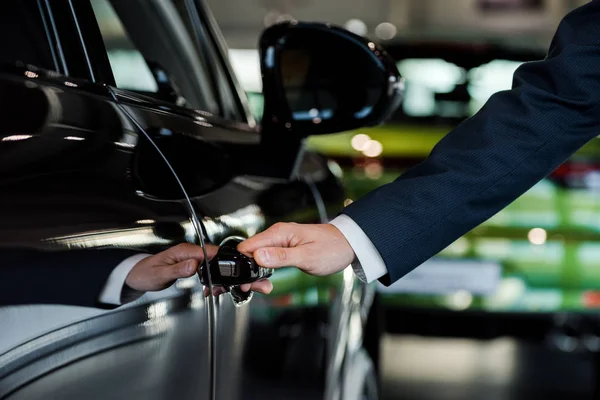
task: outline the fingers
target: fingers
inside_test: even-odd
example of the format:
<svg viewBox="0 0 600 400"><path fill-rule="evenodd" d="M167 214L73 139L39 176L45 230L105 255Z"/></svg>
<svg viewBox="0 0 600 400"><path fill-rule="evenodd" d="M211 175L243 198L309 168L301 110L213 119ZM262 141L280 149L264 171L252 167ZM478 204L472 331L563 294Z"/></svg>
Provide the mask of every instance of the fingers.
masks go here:
<svg viewBox="0 0 600 400"><path fill-rule="evenodd" d="M199 264L197 260L193 259L187 259L189 260L182 261L173 265L169 265L162 268L160 268L159 279L160 280L165 283L173 281L177 279L190 277L196 273Z"/></svg>
<svg viewBox="0 0 600 400"><path fill-rule="evenodd" d="M244 284L240 285L240 289L244 292L247 292L252 289L252 284L248 283L246 284Z"/></svg>
<svg viewBox="0 0 600 400"><path fill-rule="evenodd" d="M203 261L204 257L204 252L201 246L189 243L182 243L163 252L165 257L169 259L173 263L177 263L185 260L192 259L200 261ZM217 253L219 248L217 246L206 244L206 251L209 259L213 258Z"/></svg>
<svg viewBox="0 0 600 400"><path fill-rule="evenodd" d="M252 283L250 289L252 291L267 295L270 294L273 289L273 285L271 281L267 279L263 279L265 280L260 280ZM242 290L244 290L243 287Z"/></svg>
<svg viewBox="0 0 600 400"><path fill-rule="evenodd" d="M207 255L209 259L209 260L215 257L218 252L219 248L219 246L212 245L208 244L205 244Z"/></svg>
<svg viewBox="0 0 600 400"><path fill-rule="evenodd" d="M298 231L300 229L300 225L292 223L277 223L266 230L253 236L239 244L237 250L248 256L252 255L257 249L264 247L289 247L291 239Z"/></svg>
<svg viewBox="0 0 600 400"><path fill-rule="evenodd" d="M252 291L267 295L271 293L273 289L273 285L271 281L267 279L265 279L249 284L244 284L240 286L241 290L244 292ZM220 286L213 286L213 296L219 296L222 294L227 293L226 289ZM204 297L210 296L210 291L208 287L204 287Z"/></svg>
<svg viewBox="0 0 600 400"><path fill-rule="evenodd" d="M251 290L255 292L258 292L266 295L271 293L273 289L273 285L271 281L267 279L263 279L249 284L244 284L239 287L243 292L247 292Z"/></svg>
<svg viewBox="0 0 600 400"><path fill-rule="evenodd" d="M227 293L227 291L224 287L220 286L214 286L213 289L212 295L215 296L219 296L222 294ZM206 286L203 291L204 293L204 297L208 297L210 294L210 290L208 286Z"/></svg>
<svg viewBox="0 0 600 400"><path fill-rule="evenodd" d="M131 282L130 286L141 291L152 291L161 290L169 286L178 279L191 277L196 273L203 258L203 249L199 246L187 243L183 243L141 261L137 264L127 277L127 283ZM292 248L267 247L256 251L257 261L260 265L271 268L293 265L297 264L302 258L304 249ZM250 290L264 294L268 294L274 289L272 284L269 280L266 279L242 286L242 290L246 292ZM207 245L206 250L209 258L214 257L218 250L218 246ZM218 289L212 294L217 296L227 291ZM206 287L204 295L210 295Z"/></svg>
<svg viewBox="0 0 600 400"><path fill-rule="evenodd" d="M280 247L264 247L266 248L261 248L255 251L253 256L256 262L260 265L267 268L275 268L293 266L300 268L310 258L309 249L306 247L288 248Z"/></svg>

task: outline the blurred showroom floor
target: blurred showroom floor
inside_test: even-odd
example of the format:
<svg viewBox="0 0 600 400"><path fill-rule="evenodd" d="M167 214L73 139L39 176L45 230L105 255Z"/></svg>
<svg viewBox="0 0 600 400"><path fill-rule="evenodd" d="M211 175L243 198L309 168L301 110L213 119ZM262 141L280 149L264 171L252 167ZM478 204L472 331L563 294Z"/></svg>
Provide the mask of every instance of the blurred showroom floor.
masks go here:
<svg viewBox="0 0 600 400"><path fill-rule="evenodd" d="M459 339L436 339L407 336L389 336L384 337L382 357L382 400L400 399L405 400L542 400L566 399L571 400L592 399L593 377L593 359L589 356L562 353L537 346L523 344L507 339L499 339L487 342Z"/></svg>

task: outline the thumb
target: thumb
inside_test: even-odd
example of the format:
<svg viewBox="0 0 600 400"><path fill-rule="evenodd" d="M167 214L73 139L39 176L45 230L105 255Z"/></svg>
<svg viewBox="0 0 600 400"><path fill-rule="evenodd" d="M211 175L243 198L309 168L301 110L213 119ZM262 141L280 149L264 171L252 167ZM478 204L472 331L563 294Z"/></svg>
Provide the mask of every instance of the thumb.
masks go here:
<svg viewBox="0 0 600 400"><path fill-rule="evenodd" d="M163 253L170 263L176 263L184 261L190 259L194 259L200 261L204 260L204 251L202 247L191 243L181 243L164 251ZM218 250L217 246L207 244L206 249L209 259L213 258L216 254Z"/></svg>
<svg viewBox="0 0 600 400"><path fill-rule="evenodd" d="M302 266L305 262L308 256L306 248L302 248L298 247L294 248L274 247L264 247L266 248L261 248L254 252L254 260L260 265L267 268L277 268L281 267L294 266L302 269Z"/></svg>
<svg viewBox="0 0 600 400"><path fill-rule="evenodd" d="M198 261L194 259L189 259L172 265L167 265L161 268L161 273L160 279L164 282L169 282L178 279L183 278L187 278L195 274L197 270L198 266Z"/></svg>
<svg viewBox="0 0 600 400"><path fill-rule="evenodd" d="M237 248L240 252L249 256L256 252L258 249L268 247L289 247L291 237L298 234L300 229L301 229L299 225L294 223L277 223L266 230L251 237L240 243Z"/></svg>

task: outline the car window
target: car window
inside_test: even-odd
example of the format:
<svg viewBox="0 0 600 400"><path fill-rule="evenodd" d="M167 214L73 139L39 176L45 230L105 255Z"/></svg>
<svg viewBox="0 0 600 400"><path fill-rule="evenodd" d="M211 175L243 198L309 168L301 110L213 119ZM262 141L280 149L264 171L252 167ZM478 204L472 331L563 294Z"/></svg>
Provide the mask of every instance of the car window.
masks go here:
<svg viewBox="0 0 600 400"><path fill-rule="evenodd" d="M153 92L158 92L158 86L147 63L142 54L135 46L118 15L107 0L96 0L91 2L94 9L107 51L108 56L115 79L118 88Z"/></svg>
<svg viewBox="0 0 600 400"><path fill-rule="evenodd" d="M200 36L205 44L205 58L216 60L211 65L213 69L211 71L215 77L217 88L224 110L224 116L228 119L236 120L240 121L244 119L240 116L243 114L243 110L239 109L239 99L238 95L234 93L233 89L229 80L229 73L218 54L219 50L213 40L203 23L201 23L202 31ZM233 70L231 73L236 74Z"/></svg>
<svg viewBox="0 0 600 400"><path fill-rule="evenodd" d="M118 88L140 92L190 108L207 111L216 115L223 115L214 82L207 64L209 60L202 56L202 51L191 27L187 9L183 0L154 1L129 0L131 1L90 0L101 32L116 84Z"/></svg>
<svg viewBox="0 0 600 400"><path fill-rule="evenodd" d="M228 48L228 54L229 60L234 71L247 97L249 107L253 117L257 121L261 121L263 115L264 105L264 101L262 91L262 76L260 66L260 57L258 49L250 49Z"/></svg>

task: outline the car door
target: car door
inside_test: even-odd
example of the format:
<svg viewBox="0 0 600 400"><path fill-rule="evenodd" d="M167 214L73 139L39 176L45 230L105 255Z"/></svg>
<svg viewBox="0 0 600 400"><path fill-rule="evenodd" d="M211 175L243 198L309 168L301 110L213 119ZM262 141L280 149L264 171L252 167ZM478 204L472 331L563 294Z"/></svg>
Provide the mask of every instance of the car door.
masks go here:
<svg viewBox="0 0 600 400"><path fill-rule="evenodd" d="M121 263L183 243L200 243L201 233L185 196L170 166L131 115L135 112L119 105L118 97L127 97L125 90L117 94L99 83L82 42L84 31L95 26L83 26L85 9L70 2L10 1L2 3L0 90L0 274L2 291L0 309L0 398L15 399L57 398L66 399L149 399L182 398L207 399L212 397L211 317L213 310L203 295L203 288L197 277L181 280L164 291L147 293L137 299L103 298L107 280ZM216 180L208 178L198 185L209 190ZM169 135L160 129L157 135Z"/></svg>
<svg viewBox="0 0 600 400"><path fill-rule="evenodd" d="M231 236L248 237L265 227L265 219L256 198L270 185L264 180L237 176L243 168L236 156L241 152L252 153L252 149L259 144L260 136L246 105L235 91L230 73L223 65L205 24L193 3L184 1L120 1L93 0L77 3L76 12L80 20L89 19L85 26L98 26L99 30L87 29L81 33L95 76L114 76L114 80L104 79L119 104L152 139L174 171L194 210L192 218L205 232L207 241L217 245ZM243 373L242 360L249 308L233 302L232 298L211 296L205 301L212 327L209 354L211 365L210 377L212 384L210 391L217 398L236 399L244 390L240 384ZM161 185L158 196L170 198Z"/></svg>

